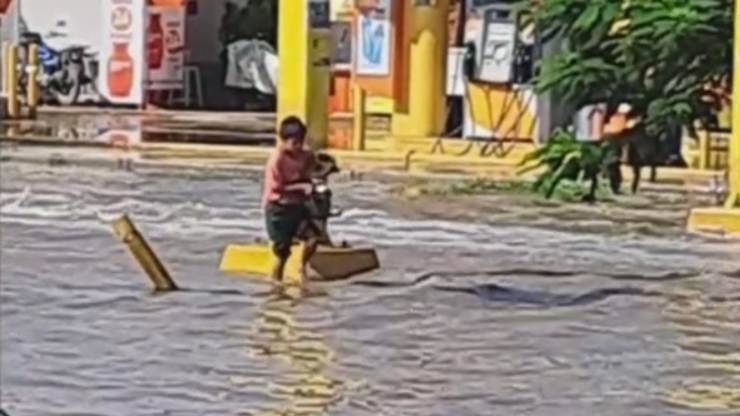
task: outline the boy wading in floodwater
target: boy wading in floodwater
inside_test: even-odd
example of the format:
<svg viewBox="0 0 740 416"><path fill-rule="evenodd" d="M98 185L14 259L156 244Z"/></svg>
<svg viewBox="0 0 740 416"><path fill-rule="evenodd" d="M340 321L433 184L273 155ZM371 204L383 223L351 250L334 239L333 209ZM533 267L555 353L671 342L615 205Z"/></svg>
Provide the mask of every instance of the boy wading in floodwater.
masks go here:
<svg viewBox="0 0 740 416"><path fill-rule="evenodd" d="M315 163L314 154L309 150L305 149L306 127L299 118L291 116L284 119L281 123L277 148L268 160L265 170L263 202L265 213L267 231L272 244L273 252L278 259L271 275L275 280L282 281L286 263L291 253L291 247L295 238L304 241L305 246L301 262L301 279L306 279L306 267L317 248L317 232L306 204L313 194L314 186L311 179Z"/></svg>

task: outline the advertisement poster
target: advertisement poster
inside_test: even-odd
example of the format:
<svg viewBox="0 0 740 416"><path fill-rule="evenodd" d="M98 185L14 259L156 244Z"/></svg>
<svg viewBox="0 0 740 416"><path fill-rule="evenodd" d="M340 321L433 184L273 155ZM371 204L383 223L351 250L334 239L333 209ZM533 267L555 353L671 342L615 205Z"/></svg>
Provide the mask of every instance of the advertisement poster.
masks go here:
<svg viewBox="0 0 740 416"><path fill-rule="evenodd" d="M390 74L391 36L390 8L388 0L378 0L374 1L366 1L361 6L362 13L359 17L357 27L356 72L361 75L377 75L381 76Z"/></svg>
<svg viewBox="0 0 740 416"><path fill-rule="evenodd" d="M182 89L184 85L184 75L183 70L185 58L184 48L185 40L185 7L171 7L151 6L149 10L147 33L148 77L148 90L169 90Z"/></svg>
<svg viewBox="0 0 740 416"><path fill-rule="evenodd" d="M143 93L145 69L145 37L144 16L146 12L145 0L103 0L102 16L103 20L102 43L100 52L101 66L98 86L100 91L111 103L139 105L143 103Z"/></svg>
<svg viewBox="0 0 740 416"><path fill-rule="evenodd" d="M372 14L372 16L378 19L388 19L390 14L390 0L355 0L356 7L361 13L366 14Z"/></svg>

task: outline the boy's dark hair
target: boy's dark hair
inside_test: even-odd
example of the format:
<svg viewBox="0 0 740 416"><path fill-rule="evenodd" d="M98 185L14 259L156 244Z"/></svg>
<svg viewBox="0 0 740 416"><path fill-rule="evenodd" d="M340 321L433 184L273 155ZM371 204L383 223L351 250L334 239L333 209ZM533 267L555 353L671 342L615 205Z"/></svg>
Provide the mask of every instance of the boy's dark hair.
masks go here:
<svg viewBox="0 0 740 416"><path fill-rule="evenodd" d="M279 135L281 140L286 140L289 138L295 138L299 139L304 140L307 132L307 128L301 119L295 116L289 116L282 120L279 131Z"/></svg>

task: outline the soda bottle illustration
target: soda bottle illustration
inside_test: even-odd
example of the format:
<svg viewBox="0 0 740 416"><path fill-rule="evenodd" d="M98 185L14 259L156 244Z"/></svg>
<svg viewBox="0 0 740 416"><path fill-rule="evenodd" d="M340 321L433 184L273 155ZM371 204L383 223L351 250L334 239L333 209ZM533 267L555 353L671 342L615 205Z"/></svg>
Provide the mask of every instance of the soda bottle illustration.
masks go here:
<svg viewBox="0 0 740 416"><path fill-rule="evenodd" d="M133 60L128 51L128 43L114 43L113 51L108 63L108 86L111 96L120 98L124 98L130 95L133 84Z"/></svg>
<svg viewBox="0 0 740 416"><path fill-rule="evenodd" d="M148 65L150 70L157 70L161 68L164 54L164 32L161 23L161 14L151 14L150 17L147 33L148 43L147 41L148 55Z"/></svg>

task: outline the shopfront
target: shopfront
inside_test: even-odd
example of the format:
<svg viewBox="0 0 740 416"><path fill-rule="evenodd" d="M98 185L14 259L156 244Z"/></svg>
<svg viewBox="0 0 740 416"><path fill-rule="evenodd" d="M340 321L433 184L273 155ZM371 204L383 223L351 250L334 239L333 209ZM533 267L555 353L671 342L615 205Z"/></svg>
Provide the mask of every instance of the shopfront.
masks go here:
<svg viewBox="0 0 740 416"><path fill-rule="evenodd" d="M165 90L175 94L182 90L185 43L185 3L178 0L16 0L18 4L18 27L14 28L22 44L39 43L42 69L40 79L45 101L57 104L92 104L137 107L143 107L156 96L156 92ZM58 73L71 72L68 65L74 65L74 77L66 77L64 85L60 85ZM69 60L67 56L79 57L79 66L75 59Z"/></svg>

